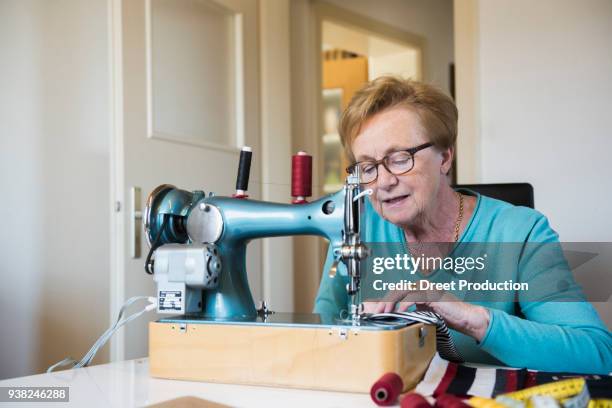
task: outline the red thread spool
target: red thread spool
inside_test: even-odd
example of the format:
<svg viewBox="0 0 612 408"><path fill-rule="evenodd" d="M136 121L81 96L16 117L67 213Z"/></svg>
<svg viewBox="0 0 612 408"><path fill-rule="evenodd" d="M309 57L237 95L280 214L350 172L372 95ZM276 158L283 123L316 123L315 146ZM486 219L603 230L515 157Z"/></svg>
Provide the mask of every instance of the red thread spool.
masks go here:
<svg viewBox="0 0 612 408"><path fill-rule="evenodd" d="M431 408L431 404L420 394L412 392L414 393L409 393L404 396L401 401L400 408Z"/></svg>
<svg viewBox="0 0 612 408"><path fill-rule="evenodd" d="M470 408L470 406L464 402L460 398L450 394L443 394L438 396L435 403L434 407L439 408Z"/></svg>
<svg viewBox="0 0 612 408"><path fill-rule="evenodd" d="M403 382L401 378L397 373L390 372L383 375L380 379L375 382L370 391L371 398L373 402L380 406L386 406L393 405L397 400L403 389Z"/></svg>
<svg viewBox="0 0 612 408"><path fill-rule="evenodd" d="M301 151L292 156L292 171L291 194L294 199L292 203L297 204L306 203L306 197L312 196L312 157L305 152Z"/></svg>

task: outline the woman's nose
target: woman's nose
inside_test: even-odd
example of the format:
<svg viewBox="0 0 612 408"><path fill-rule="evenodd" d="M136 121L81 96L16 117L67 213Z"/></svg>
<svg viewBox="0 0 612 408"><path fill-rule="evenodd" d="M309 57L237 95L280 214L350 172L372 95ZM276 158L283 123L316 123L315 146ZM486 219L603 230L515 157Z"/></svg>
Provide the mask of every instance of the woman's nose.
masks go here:
<svg viewBox="0 0 612 408"><path fill-rule="evenodd" d="M398 180L397 176L388 171L384 165L380 165L378 168L377 186L383 189L387 189L397 184Z"/></svg>

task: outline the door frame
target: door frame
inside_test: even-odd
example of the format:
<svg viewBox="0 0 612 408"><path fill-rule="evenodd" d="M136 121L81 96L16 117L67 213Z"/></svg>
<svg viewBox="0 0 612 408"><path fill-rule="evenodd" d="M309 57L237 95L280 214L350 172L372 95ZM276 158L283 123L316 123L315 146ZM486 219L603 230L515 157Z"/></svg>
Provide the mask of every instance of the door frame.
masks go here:
<svg viewBox="0 0 612 408"><path fill-rule="evenodd" d="M479 183L482 177L480 153L481 145L480 127L481 123L480 91L479 52L480 35L479 30L479 15L478 10L479 4L477 0L454 0L453 4L455 71L455 94L457 107L460 113L458 124L458 134L462 136L457 139L456 157L458 164L456 174L458 183L463 184Z"/></svg>
<svg viewBox="0 0 612 408"><path fill-rule="evenodd" d="M123 147L124 133L123 106L123 54L122 13L122 0L107 0L108 14L107 13L108 41L109 81L110 121L110 204L110 262L109 325L113 323L119 309L125 300L125 224L123 215L126 208L124 192L124 151ZM110 340L110 361L120 361L124 359L125 352L124 331L120 329Z"/></svg>

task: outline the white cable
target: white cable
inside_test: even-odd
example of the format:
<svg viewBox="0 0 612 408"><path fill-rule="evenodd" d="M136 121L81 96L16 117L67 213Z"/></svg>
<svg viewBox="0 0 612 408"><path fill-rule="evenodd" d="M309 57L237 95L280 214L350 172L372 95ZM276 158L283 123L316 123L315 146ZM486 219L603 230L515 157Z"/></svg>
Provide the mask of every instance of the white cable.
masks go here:
<svg viewBox="0 0 612 408"><path fill-rule="evenodd" d="M154 303L148 305L142 310L134 314L123 320L118 322L112 332L108 332L99 339L97 343L81 361L75 365L75 368L79 368L90 364L98 350L100 348L107 342L118 329L147 312L155 309L158 306Z"/></svg>
<svg viewBox="0 0 612 408"><path fill-rule="evenodd" d="M357 200L366 195L371 195L373 194L373 190L371 189L366 189L358 194L353 198L353 202L357 201Z"/></svg>
<svg viewBox="0 0 612 408"><path fill-rule="evenodd" d="M155 302L155 298L139 297L133 297L122 308L115 324L105 332L89 351L83 359L76 364L75 369L89 365L98 351L112 336L120 328L131 321L139 317L146 312L152 310L156 307L156 303L153 303L149 305L143 310L132 315L123 320L120 320L123 313L122 313L129 304L141 299L147 299L150 303L151 301Z"/></svg>
<svg viewBox="0 0 612 408"><path fill-rule="evenodd" d="M76 368L80 367L87 366L91 361L97 352L119 328L143 314L156 308L158 303L154 297L149 297L139 296L131 298L122 306L115 324L103 334L80 362L75 365ZM122 321L121 318L126 308L136 301L146 299L151 303L146 306L144 310L134 314Z"/></svg>
<svg viewBox="0 0 612 408"><path fill-rule="evenodd" d="M110 336L119 328L119 324L124 313L127 307L139 300L149 299L143 296L139 296L137 297L133 297L127 300L121 308L116 321L113 326L106 330L98 340L94 344L87 354L82 358L80 362L74 362L76 363L75 367L79 366L80 367L90 364L86 360L90 361L93 357L91 354L95 355L100 347L105 343ZM81 365L78 364L85 362L85 364Z"/></svg>
<svg viewBox="0 0 612 408"><path fill-rule="evenodd" d="M124 303L119 312L115 323L104 332L80 361L77 361L69 357L64 359L48 368L46 373L50 373L57 368L73 364L73 368L79 368L89 365L101 347L113 336L116 331L128 323L144 314L145 313L155 309L157 306L157 299L154 297L140 296L136 296L129 299ZM127 307L140 300L147 300L149 303L144 309L129 316L122 320L122 318Z"/></svg>

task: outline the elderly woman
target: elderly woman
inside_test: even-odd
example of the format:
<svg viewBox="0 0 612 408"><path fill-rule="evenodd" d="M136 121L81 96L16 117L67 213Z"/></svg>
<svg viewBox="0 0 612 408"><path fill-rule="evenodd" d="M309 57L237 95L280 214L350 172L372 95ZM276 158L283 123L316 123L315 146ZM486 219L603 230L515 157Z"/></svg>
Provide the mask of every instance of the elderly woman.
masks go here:
<svg viewBox="0 0 612 408"><path fill-rule="evenodd" d="M449 185L448 174L451 168L457 133L457 110L452 99L430 85L389 77L383 77L370 82L356 94L344 113L340 125L340 136L353 168L359 166L363 187L372 189L366 208L366 241L400 243L408 251L421 248L424 243L502 242L507 243L558 242L558 236L550 226L546 217L534 210L516 206L469 191L456 191ZM418 307L435 311L446 321L457 348L466 361L553 371L564 371L586 373L608 373L612 371L612 336L578 287L578 300L560 303L553 293L545 302L526 302L509 299L503 302L462 302L449 293L440 293L437 301L412 298L410 292L388 297L383 301L364 304L367 312L380 312ZM333 260L329 253L315 306L315 312L338 314L347 307L346 281L339 275L330 279L327 272ZM519 258L518 280L527 281L534 266ZM501 281L494 260L489 259L488 278ZM426 280L428 271L422 271Z"/></svg>

